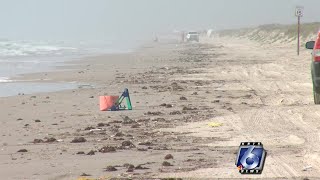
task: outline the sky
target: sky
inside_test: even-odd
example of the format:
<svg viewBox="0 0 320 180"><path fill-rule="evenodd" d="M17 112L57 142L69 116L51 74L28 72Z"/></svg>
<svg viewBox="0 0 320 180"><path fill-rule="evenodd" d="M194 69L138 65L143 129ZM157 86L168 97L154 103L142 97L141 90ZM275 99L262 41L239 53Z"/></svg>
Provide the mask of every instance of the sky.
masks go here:
<svg viewBox="0 0 320 180"><path fill-rule="evenodd" d="M227 29L232 28L250 27L265 24L276 23L285 24L296 23L296 17L294 16L295 6L300 5L304 6L304 16L301 22L311 22L320 21L320 0L0 0L0 38L17 39L65 40L83 41L90 40L121 40L147 38L161 32L171 32L175 30Z"/></svg>

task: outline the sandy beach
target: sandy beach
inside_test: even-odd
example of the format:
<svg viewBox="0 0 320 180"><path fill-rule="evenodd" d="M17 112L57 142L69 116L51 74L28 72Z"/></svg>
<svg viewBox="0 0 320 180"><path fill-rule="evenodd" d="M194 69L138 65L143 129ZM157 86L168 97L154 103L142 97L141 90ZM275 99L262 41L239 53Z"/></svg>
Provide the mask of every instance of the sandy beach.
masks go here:
<svg viewBox="0 0 320 180"><path fill-rule="evenodd" d="M58 71L23 75L23 80L44 79L36 82L80 82L89 86L82 86L77 89L56 92L14 96L1 98L0 109L1 122L0 157L0 175L5 179L59 180L85 178L131 178L138 179L179 177L177 178L199 179L227 178L236 179L261 178L280 179L285 177L302 179L306 177L310 179L319 177L320 171L318 154L320 121L317 107L313 105L312 86L309 71L309 51L304 50L299 57L295 56L295 49L290 46L270 46L243 39L215 38L202 40L198 43L159 43L149 44L132 53L107 55L89 58L74 62ZM244 141L258 141L263 143L268 153L263 174L258 176L240 175L234 163L239 144ZM99 95L120 95L124 89L128 87L133 107L133 111L105 112L99 111ZM216 123L217 127L210 127L208 123Z"/></svg>

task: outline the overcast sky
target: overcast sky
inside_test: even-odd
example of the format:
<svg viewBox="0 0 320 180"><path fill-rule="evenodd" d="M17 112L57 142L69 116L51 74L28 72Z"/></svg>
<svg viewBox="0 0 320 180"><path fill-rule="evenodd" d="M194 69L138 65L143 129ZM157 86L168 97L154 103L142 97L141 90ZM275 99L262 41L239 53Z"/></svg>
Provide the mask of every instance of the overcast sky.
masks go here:
<svg viewBox="0 0 320 180"><path fill-rule="evenodd" d="M171 31L175 29L180 30L193 30L213 28L216 29L235 28L259 25L269 23L295 23L296 19L294 15L294 10L296 5L303 5L305 8L305 15L301 21L307 22L320 21L320 0L0 0L0 20L1 24L0 35L1 38L20 39L54 39L60 40L64 39L75 40L125 39L131 36L142 37L150 36L159 32Z"/></svg>

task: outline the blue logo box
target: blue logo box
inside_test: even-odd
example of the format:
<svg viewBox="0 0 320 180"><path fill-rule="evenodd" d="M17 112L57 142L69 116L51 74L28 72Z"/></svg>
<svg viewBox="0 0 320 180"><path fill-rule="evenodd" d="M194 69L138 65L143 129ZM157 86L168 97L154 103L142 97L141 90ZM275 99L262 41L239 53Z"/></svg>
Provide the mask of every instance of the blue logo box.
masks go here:
<svg viewBox="0 0 320 180"><path fill-rule="evenodd" d="M238 168L239 172L242 174L261 174L263 169L266 156L266 152L261 142L242 142L240 145L239 150L237 156L236 163L235 163Z"/></svg>

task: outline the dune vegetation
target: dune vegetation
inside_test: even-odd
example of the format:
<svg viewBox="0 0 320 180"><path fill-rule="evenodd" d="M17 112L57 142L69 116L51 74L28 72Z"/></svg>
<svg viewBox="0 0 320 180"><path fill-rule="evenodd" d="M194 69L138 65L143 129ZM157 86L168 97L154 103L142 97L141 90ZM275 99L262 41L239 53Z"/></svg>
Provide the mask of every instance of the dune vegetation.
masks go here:
<svg viewBox="0 0 320 180"><path fill-rule="evenodd" d="M269 24L267 25L263 25L253 28L234 29L226 30L222 30L217 33L221 36L229 36L243 38L247 38L251 40L268 43L274 43L295 42L297 39L297 24L284 25L282 24ZM315 22L311 23L305 23L301 24L301 42L311 40L315 38L318 30L320 30L320 22Z"/></svg>

